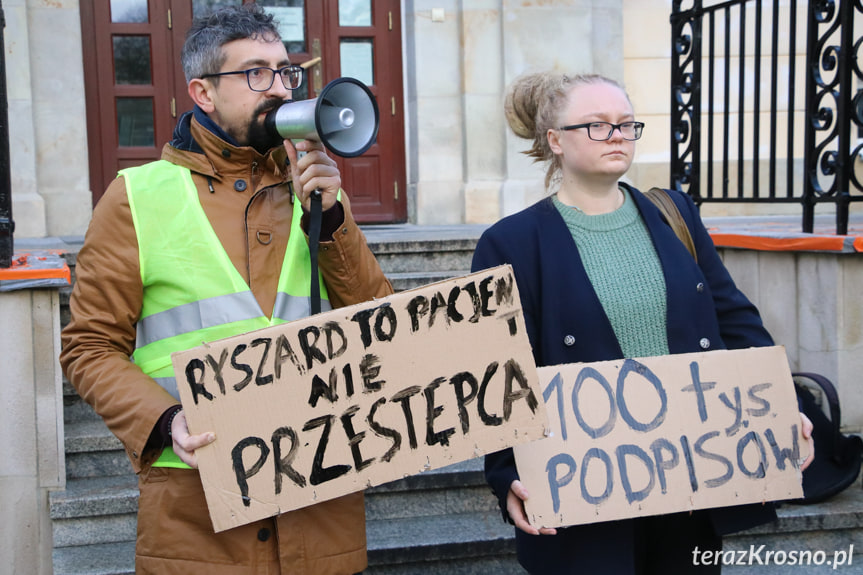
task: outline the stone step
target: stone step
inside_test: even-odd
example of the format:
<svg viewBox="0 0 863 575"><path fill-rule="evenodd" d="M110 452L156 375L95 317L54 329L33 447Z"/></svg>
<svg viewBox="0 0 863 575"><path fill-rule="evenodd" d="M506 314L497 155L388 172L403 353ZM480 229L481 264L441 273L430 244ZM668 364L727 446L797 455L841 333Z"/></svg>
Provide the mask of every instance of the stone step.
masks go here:
<svg viewBox="0 0 863 575"><path fill-rule="evenodd" d="M512 530L495 512L367 521L367 532L369 567L364 573L368 575L465 575L479 573L492 573L504 575L525 573L518 565L513 552ZM128 541L95 544L72 547L54 547L54 574L59 575L122 575L134 573L134 539Z"/></svg>
<svg viewBox="0 0 863 575"><path fill-rule="evenodd" d="M812 505L799 505L783 504L778 511L779 520L775 523L728 536L723 539L723 550L748 553L745 561L749 564L750 551L755 552L763 545L765 550L759 554L763 560L768 550L785 552L787 559L789 551L796 551L799 558L801 552L811 551L811 561L800 565L780 564L776 560L761 565L753 558L750 565L723 565L722 575L796 575L816 572L863 573L863 492L859 479L844 491L828 501ZM832 564L836 553L848 552L853 544L853 558L842 566ZM818 551L825 553L819 564Z"/></svg>
<svg viewBox="0 0 863 575"><path fill-rule="evenodd" d="M102 419L65 423L65 453L79 453L118 450L124 449L121 442L110 432Z"/></svg>
<svg viewBox="0 0 863 575"><path fill-rule="evenodd" d="M513 528L501 519L497 509L492 511L367 521L367 531L369 566L365 573L385 575L408 574L444 575L476 573L521 574L525 573L515 560Z"/></svg>
<svg viewBox="0 0 863 575"><path fill-rule="evenodd" d="M63 374L62 381L62 389L64 405L64 423L67 425L80 422L89 421L102 421L102 419L81 397L65 376Z"/></svg>
<svg viewBox="0 0 863 575"><path fill-rule="evenodd" d="M419 226L411 224L398 225L366 226L362 228L369 246L386 274L440 270L469 270L476 242L487 225Z"/></svg>
<svg viewBox="0 0 863 575"><path fill-rule="evenodd" d="M67 479L96 478L100 477L129 475L133 473L131 465L120 442L107 428L100 418L75 421L71 422L67 421L64 427L65 431L66 468Z"/></svg>
<svg viewBox="0 0 863 575"><path fill-rule="evenodd" d="M433 470L366 490L366 515L369 520L384 520L416 516L427 516L436 514L497 511L497 503L484 481L481 459L475 459L446 467ZM136 477L130 473L122 475L69 479L65 490L50 493L50 512L56 526L63 521L98 522L102 516L120 516L130 513L132 523L137 509L138 490ZM61 546L62 542L55 541L55 545Z"/></svg>
<svg viewBox="0 0 863 575"><path fill-rule="evenodd" d="M368 521L398 519L449 514L498 512L497 503L484 479L482 459L478 458L431 470L399 480L374 487L366 490L366 517Z"/></svg>
<svg viewBox="0 0 863 575"><path fill-rule="evenodd" d="M130 541L134 541L136 534L136 518L138 502L137 478L133 475L70 480L65 490L51 493L49 502L53 528L54 547L58 548Z"/></svg>
<svg viewBox="0 0 863 575"><path fill-rule="evenodd" d="M386 275L393 287L394 291L399 292L413 289L449 279L466 275L470 273L469 268L459 270L433 270L421 272L388 272Z"/></svg>
<svg viewBox="0 0 863 575"><path fill-rule="evenodd" d="M64 423L67 425L80 422L89 421L102 421L102 418L82 399L77 394L71 387L71 394L64 394L64 412L63 410Z"/></svg>
<svg viewBox="0 0 863 575"><path fill-rule="evenodd" d="M110 451L88 452L66 455L67 479L71 480L91 478L122 476L132 474L133 470L124 451L114 450Z"/></svg>
<svg viewBox="0 0 863 575"><path fill-rule="evenodd" d="M450 270L454 269L469 270L471 266L474 242L460 242L456 245L450 245L451 251L442 251L436 246L432 247L425 244L417 244L414 250L391 253L381 250L375 255L385 274L419 272L433 270Z"/></svg>
<svg viewBox="0 0 863 575"><path fill-rule="evenodd" d="M131 575L135 574L134 561L135 541L128 542L91 545L62 548L55 548L53 552L54 575Z"/></svg>

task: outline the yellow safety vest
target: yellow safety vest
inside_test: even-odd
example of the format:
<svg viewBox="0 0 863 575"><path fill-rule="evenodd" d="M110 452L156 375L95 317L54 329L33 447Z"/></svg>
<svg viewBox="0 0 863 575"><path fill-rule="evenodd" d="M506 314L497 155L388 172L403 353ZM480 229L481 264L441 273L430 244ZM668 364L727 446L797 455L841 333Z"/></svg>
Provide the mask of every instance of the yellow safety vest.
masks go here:
<svg viewBox="0 0 863 575"><path fill-rule="evenodd" d="M138 242L143 294L142 308L137 325L136 348L131 359L148 375L179 400L170 354L217 340L305 317L310 314L310 255L303 233L290 233L278 284L278 291L270 319L264 314L248 285L236 269L221 244L203 210L189 169L161 160L138 167L122 170ZM168 446L154 465L187 468ZM299 202L294 202L291 231L299 231L302 209ZM322 311L331 309L323 281L319 278Z"/></svg>

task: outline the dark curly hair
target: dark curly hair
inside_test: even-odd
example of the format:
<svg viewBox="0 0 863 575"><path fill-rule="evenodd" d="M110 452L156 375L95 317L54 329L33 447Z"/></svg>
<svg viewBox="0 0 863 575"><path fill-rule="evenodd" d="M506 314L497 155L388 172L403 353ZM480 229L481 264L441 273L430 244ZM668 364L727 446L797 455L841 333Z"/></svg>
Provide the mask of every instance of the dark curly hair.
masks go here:
<svg viewBox="0 0 863 575"><path fill-rule="evenodd" d="M215 11L208 15L196 19L187 33L181 56L181 61L187 82L205 75L218 73L225 61L222 46L234 40L262 38L266 41L280 41L280 35L272 15L256 4L247 4L228 7Z"/></svg>

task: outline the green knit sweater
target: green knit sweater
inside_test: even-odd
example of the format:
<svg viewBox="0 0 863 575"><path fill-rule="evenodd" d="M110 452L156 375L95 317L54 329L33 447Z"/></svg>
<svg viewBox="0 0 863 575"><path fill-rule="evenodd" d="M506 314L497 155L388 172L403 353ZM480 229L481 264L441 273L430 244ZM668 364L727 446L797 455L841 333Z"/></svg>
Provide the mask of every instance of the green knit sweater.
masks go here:
<svg viewBox="0 0 863 575"><path fill-rule="evenodd" d="M621 190L624 195L624 204L614 212L598 215L588 215L559 201L555 194L553 201L571 233L590 281L609 320L625 357L642 357L668 354L666 323L666 287L660 261L648 231L633 200L626 190Z"/></svg>

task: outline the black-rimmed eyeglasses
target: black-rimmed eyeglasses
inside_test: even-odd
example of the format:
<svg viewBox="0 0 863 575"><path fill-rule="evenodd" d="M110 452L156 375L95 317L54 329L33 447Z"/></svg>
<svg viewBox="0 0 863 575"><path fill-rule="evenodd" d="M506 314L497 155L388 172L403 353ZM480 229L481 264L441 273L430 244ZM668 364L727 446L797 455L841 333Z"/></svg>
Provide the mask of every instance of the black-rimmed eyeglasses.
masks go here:
<svg viewBox="0 0 863 575"><path fill-rule="evenodd" d="M641 122L627 122L616 124L605 122L592 122L583 124L569 125L558 128L565 131L587 128L589 139L596 141L605 141L611 138L615 129L619 130L623 138L630 141L638 140L641 136L645 124Z"/></svg>
<svg viewBox="0 0 863 575"><path fill-rule="evenodd" d="M284 66L276 70L266 67L258 67L244 70L201 75L201 79L230 75L245 74L249 88L254 91L259 92L264 92L269 90L272 86L277 73L286 89L294 90L298 88L302 85L303 75L304 70L301 66Z"/></svg>

